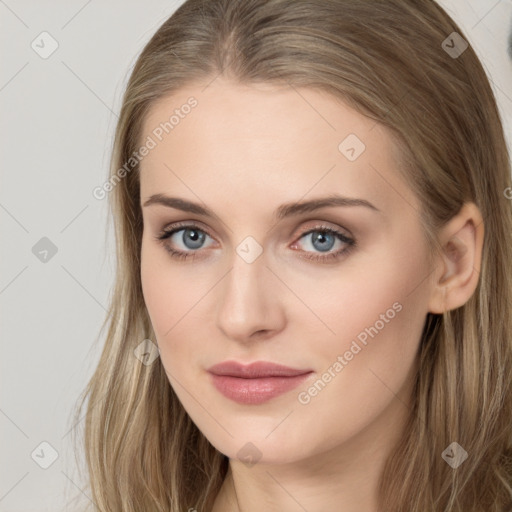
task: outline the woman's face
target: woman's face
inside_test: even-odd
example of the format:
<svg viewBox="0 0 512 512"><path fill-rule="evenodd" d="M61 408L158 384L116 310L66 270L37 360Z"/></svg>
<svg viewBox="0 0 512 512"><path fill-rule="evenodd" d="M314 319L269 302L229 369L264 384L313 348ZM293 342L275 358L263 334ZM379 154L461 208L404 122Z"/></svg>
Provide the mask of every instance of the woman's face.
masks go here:
<svg viewBox="0 0 512 512"><path fill-rule="evenodd" d="M293 462L340 447L356 449L363 434L371 443L397 429L398 419L409 413L409 395L416 355L431 293L426 245L419 223L419 203L399 177L388 133L379 125L326 94L309 89L242 86L217 79L206 88L191 86L155 104L144 122L143 142L149 149L141 164L141 200L144 222L141 273L144 297L168 380L193 421L215 447L231 458L263 463ZM250 378L213 376L208 369L227 360L242 365L264 361L300 370L297 377L255 374ZM348 200L317 207L314 202L342 196ZM156 239L164 232L176 231L163 240ZM157 201L156 195L180 200ZM173 250L187 259L171 255Z"/></svg>

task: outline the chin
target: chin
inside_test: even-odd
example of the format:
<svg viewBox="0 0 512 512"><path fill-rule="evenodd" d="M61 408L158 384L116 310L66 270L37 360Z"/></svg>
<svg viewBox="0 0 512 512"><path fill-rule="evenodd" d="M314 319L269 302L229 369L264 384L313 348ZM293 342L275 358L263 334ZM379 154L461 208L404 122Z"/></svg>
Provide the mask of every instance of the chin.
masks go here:
<svg viewBox="0 0 512 512"><path fill-rule="evenodd" d="M208 438L211 444L219 451L229 458L245 464L250 467L256 464L275 465L280 465L294 462L303 458L306 458L312 454L304 451L304 442L299 443L289 439L289 432L285 431L279 435L272 433L266 440L262 432L265 431L255 426L254 430L255 434L253 436L250 430L230 431L234 437L227 440L225 436L222 440ZM302 439L306 437L305 432Z"/></svg>

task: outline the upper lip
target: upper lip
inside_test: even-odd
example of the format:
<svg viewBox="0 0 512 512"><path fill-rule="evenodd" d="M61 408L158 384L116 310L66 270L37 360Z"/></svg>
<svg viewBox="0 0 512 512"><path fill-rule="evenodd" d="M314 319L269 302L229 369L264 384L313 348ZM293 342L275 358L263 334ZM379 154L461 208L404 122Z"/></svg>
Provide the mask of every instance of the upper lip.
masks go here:
<svg viewBox="0 0 512 512"><path fill-rule="evenodd" d="M264 361L258 361L247 365L243 365L234 361L225 361L209 368L208 371L216 375L230 376L244 378L282 377L293 377L311 372L313 370L307 369L296 369L282 365Z"/></svg>

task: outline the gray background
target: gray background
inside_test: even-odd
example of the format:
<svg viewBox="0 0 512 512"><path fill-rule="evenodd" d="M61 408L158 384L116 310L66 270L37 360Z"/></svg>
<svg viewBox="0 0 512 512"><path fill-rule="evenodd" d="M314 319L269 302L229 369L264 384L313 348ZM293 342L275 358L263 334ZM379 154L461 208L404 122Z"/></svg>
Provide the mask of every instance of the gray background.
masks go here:
<svg viewBox="0 0 512 512"><path fill-rule="evenodd" d="M106 232L107 201L94 199L92 190L106 181L111 144L123 89L136 56L157 28L181 3L155 0L140 2L84 0L39 2L0 0L2 63L0 70L0 109L2 150L0 211L2 259L0 279L0 298L2 315L0 413L0 512L34 512L72 510L67 501L75 494L87 502L75 463L72 442L72 407L92 373L99 356L101 344L94 342L105 314L114 268L113 231ZM505 52L512 14L512 0L442 0L442 4L465 31L488 71L502 111L508 140L512 142L512 60ZM44 30L58 43L58 49L45 59L31 47L33 40L39 52L49 51L51 42ZM52 449L40 443L48 442L59 455L46 470L40 466L51 463ZM40 239L48 238L58 252L44 255L49 243Z"/></svg>

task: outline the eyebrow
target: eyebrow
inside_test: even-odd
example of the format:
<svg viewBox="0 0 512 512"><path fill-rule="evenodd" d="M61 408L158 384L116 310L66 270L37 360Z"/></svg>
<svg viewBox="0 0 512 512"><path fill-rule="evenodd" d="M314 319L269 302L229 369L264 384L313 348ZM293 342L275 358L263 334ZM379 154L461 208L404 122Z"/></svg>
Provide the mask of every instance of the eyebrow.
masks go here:
<svg viewBox="0 0 512 512"><path fill-rule="evenodd" d="M284 218L311 212L327 207L349 207L360 206L365 207L375 212L382 213L378 208L365 199L352 198L334 194L329 196L321 198L306 201L286 203L278 207L274 213L274 217L279 220ZM150 197L144 202L143 207L145 207L156 204L171 208L212 218L219 218L211 210L199 204L180 198L167 196L163 194L155 194Z"/></svg>

